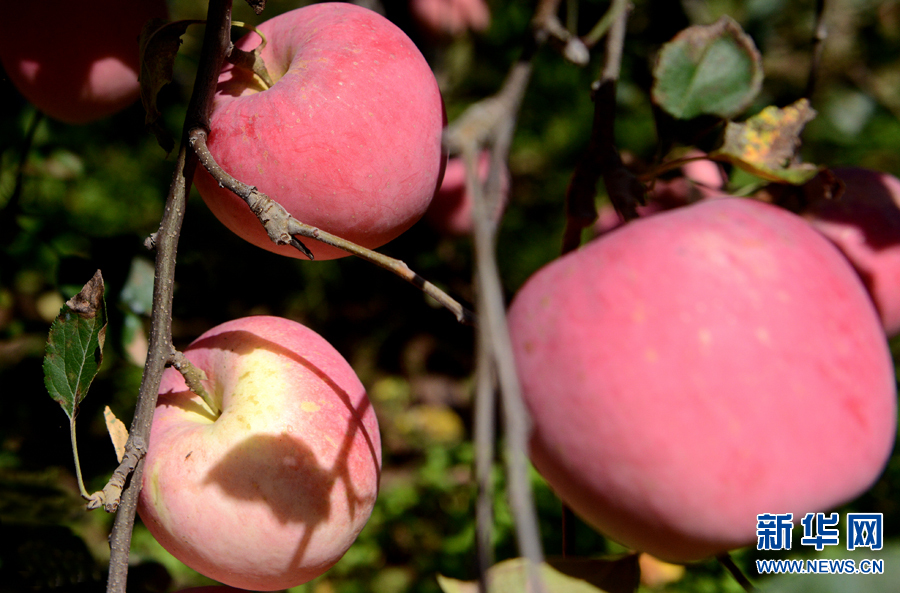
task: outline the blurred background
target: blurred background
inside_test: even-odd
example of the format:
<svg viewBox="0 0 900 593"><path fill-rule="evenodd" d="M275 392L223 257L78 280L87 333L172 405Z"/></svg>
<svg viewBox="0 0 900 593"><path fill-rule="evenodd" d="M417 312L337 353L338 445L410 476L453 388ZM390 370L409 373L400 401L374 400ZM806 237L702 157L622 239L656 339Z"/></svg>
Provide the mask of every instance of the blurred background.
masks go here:
<svg viewBox="0 0 900 593"><path fill-rule="evenodd" d="M45 391L41 364L48 328L61 307L99 269L103 271L110 319L102 369L81 409L78 426L81 460L89 491L102 489L116 463L101 411L107 405L129 425L145 356L153 259L142 243L158 226L174 161L145 130L139 103L107 120L77 127L42 118L26 151L26 134L37 113L0 75L0 457L0 591L103 591L111 517L100 511L86 514L75 483L67 417ZM260 313L289 317L304 323L331 341L356 369L377 408L384 442L384 469L380 496L372 518L356 543L334 570L291 593L436 592L438 573L462 580L475 577L471 420L474 333L405 282L354 257L320 263L286 259L251 246L224 229L195 194L190 199L178 253L173 331L176 345L183 346L205 330L228 319ZM559 254L564 218L563 199L572 168L588 142L593 111L589 89L603 62L598 49L588 67L575 67L546 46L539 51L510 155L511 197L499 234L498 259L506 294L511 297L530 274ZM834 0L829 2L829 33L813 104L819 114L803 132L803 160L831 166L858 165L900 174L900 1ZM816 4L815 0L635 0L626 43L616 122L619 147L631 163L651 162L656 156L656 132L649 97L652 61L661 44L689 24L707 24L728 13L753 37L764 57L765 85L750 114L769 104L785 105L802 96L806 82ZM410 34L430 62L441 86L450 122L470 104L497 91L528 34L534 2L487 0L489 20L429 21L415 0L389 0L374 6ZM379 251L398 258L461 301L472 306L472 251L468 237L445 236L424 221ZM209 582L166 554L139 523L134 536L129 591L164 592ZM193 26L184 37L172 82L160 97L167 128L177 137L191 88L203 27ZM643 584L646 591L741 591L740 587L714 562L682 570L661 566L658 581ZM895 543L900 535L900 459L893 458L882 479L863 498L846 507L884 513L885 537ZM560 503L535 473L533 478L546 554L559 555L562 541ZM497 559L517 556L499 467L495 534ZM585 526L575 526L574 552L585 557L623 552ZM888 574L857 590L830 576L827 591L897 591L899 563L887 563ZM255 24L303 3L270 0L261 17L236 0L233 18ZM579 33L591 29L608 7L608 1L577 1ZM169 0L172 19L205 19L205 1ZM824 586L775 584L776 591L825 590ZM744 550L734 556L749 572L756 550ZM731 178L734 189L753 181L738 173Z"/></svg>

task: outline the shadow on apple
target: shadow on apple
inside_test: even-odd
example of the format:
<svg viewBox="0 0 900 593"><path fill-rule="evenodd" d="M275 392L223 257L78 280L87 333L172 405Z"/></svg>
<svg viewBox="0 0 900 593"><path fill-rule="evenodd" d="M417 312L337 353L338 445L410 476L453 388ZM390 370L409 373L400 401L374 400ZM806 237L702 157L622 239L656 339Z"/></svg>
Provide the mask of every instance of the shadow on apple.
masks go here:
<svg viewBox="0 0 900 593"><path fill-rule="evenodd" d="M158 541L175 557L206 576L235 587L257 590L280 590L308 582L332 566L350 546L370 516L377 494L381 468L381 445L377 420L364 388L346 360L321 336L294 321L259 315L230 321L208 331L185 350L185 356L208 376L203 386L222 412L215 417L197 395L188 390L180 373L170 368L164 374L150 438L140 505L141 517Z"/></svg>

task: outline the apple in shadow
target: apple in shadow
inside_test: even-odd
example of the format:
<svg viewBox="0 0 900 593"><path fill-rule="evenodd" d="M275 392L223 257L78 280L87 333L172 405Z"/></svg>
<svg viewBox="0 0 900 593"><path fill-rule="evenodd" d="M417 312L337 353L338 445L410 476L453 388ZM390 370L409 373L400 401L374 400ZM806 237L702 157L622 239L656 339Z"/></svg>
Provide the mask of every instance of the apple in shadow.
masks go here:
<svg viewBox="0 0 900 593"><path fill-rule="evenodd" d="M46 0L39 2L21 2L7 6L0 28L0 60L9 79L27 100L50 117L66 123L83 124L112 115L133 103L139 97L139 39L142 28L152 18L168 18L165 0L134 0L124 3L113 0L97 0L87 4L65 0Z"/></svg>
<svg viewBox="0 0 900 593"><path fill-rule="evenodd" d="M886 333L891 337L900 333L900 180L885 172L862 168L836 168L832 173L845 184L844 194L836 199L821 198L813 201L803 214L813 226L833 242L851 262L866 286L879 312Z"/></svg>

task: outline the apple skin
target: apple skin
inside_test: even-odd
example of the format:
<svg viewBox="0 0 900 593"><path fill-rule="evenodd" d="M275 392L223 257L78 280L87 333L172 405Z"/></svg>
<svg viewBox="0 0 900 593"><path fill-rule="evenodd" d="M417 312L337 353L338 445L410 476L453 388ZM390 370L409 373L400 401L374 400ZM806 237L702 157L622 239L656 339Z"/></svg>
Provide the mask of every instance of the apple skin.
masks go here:
<svg viewBox="0 0 900 593"><path fill-rule="evenodd" d="M440 183L446 159L440 143L445 119L442 98L431 69L412 41L394 24L371 10L345 3L321 3L290 11L264 22L258 28L269 40L261 54L276 84L264 91L248 72L226 65L221 75L212 113L209 149L220 166L235 178L255 186L284 206L296 219L369 248L379 247L407 230L423 215ZM292 257L305 258L296 248L272 244L260 223L242 200L220 187L203 168L194 178L198 191L217 218L236 234L264 249ZM348 253L311 239L302 239L319 260L343 257ZM236 44L247 51L259 46L259 37L253 32Z"/></svg>
<svg viewBox="0 0 900 593"><path fill-rule="evenodd" d="M25 98L51 118L67 123L84 124L113 115L133 103L139 96L139 38L143 25L152 18L168 18L165 0L133 0L126 5L115 0L99 0L87 6L82 3L63 0L37 2L8 3L0 30L0 60L8 77Z"/></svg>
<svg viewBox="0 0 900 593"><path fill-rule="evenodd" d="M461 157L453 157L448 160L442 183L425 214L425 219L431 227L443 235L457 237L472 235L474 229L472 196L467 190L465 165ZM508 171L505 167L501 173L501 201L493 215L496 222L501 216L508 200L510 180ZM487 179L490 169L490 151L482 151L479 155L477 165L479 178L483 183Z"/></svg>
<svg viewBox="0 0 900 593"><path fill-rule="evenodd" d="M187 358L207 375L204 388L219 402L223 413L213 420L199 397L188 390L180 373L170 368L164 373L151 431L138 510L143 521L160 544L182 562L210 578L234 587L256 590L279 590L302 584L325 572L345 553L369 518L377 495L381 465L381 447L377 419L363 387L347 361L322 337L299 323L277 317L257 316L228 321L203 334L184 351Z"/></svg>
<svg viewBox="0 0 900 593"><path fill-rule="evenodd" d="M891 337L900 334L900 180L890 174L865 168L839 168L832 171L846 186L844 194L838 199L822 199L814 201L804 214L814 227L831 240L851 262L866 286L881 317L886 334Z"/></svg>
<svg viewBox="0 0 900 593"><path fill-rule="evenodd" d="M836 249L800 217L771 205L744 198L718 198L636 220L543 267L524 284L510 305L509 326L524 397L534 423L530 452L534 465L566 503L596 529L623 544L670 562L695 561L756 542L756 514L793 512L796 522L807 512L824 511L852 499L869 488L882 471L895 441L897 409L893 365L875 309L851 267Z"/></svg>

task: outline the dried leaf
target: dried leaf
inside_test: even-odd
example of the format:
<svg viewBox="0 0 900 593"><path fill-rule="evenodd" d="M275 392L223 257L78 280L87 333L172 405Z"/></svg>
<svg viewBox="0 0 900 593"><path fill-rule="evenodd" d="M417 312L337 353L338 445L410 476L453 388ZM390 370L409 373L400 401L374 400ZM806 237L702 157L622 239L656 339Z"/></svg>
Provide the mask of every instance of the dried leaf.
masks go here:
<svg viewBox="0 0 900 593"><path fill-rule="evenodd" d="M820 167L807 163L799 163L797 154L800 144L799 136L806 124L816 116L816 112L810 106L807 99L800 100L784 108L770 106L743 123L729 122L725 130L723 146L709 154L712 159L727 162L767 180L800 185L812 179L819 172Z"/></svg>
<svg viewBox="0 0 900 593"><path fill-rule="evenodd" d="M114 414L107 405L104 410L104 417L108 431L110 435L116 454L118 462L121 462L125 453L125 447L129 434L126 427Z"/></svg>
<svg viewBox="0 0 900 593"><path fill-rule="evenodd" d="M79 404L85 396L102 363L102 355L107 323L102 274L98 270L82 290L64 305L59 315L52 323L47 343L43 365L46 387L51 397L60 404L71 420L76 416Z"/></svg>
<svg viewBox="0 0 900 593"><path fill-rule="evenodd" d="M181 38L190 24L198 23L203 21L186 20L169 23L162 19L153 19L144 26L140 38L140 74L139 78L141 99L146 112L145 124L156 137L160 146L168 153L174 148L174 140L172 136L160 122L162 115L157 106L157 96L160 90L173 79L173 69L176 56L181 43Z"/></svg>
<svg viewBox="0 0 900 593"><path fill-rule="evenodd" d="M710 26L693 26L683 30L662 48L654 68L653 101L672 116L681 119L690 119L703 115L713 115L725 118L733 117L746 109L760 91L763 75L761 56L753 41L732 18L725 16Z"/></svg>

